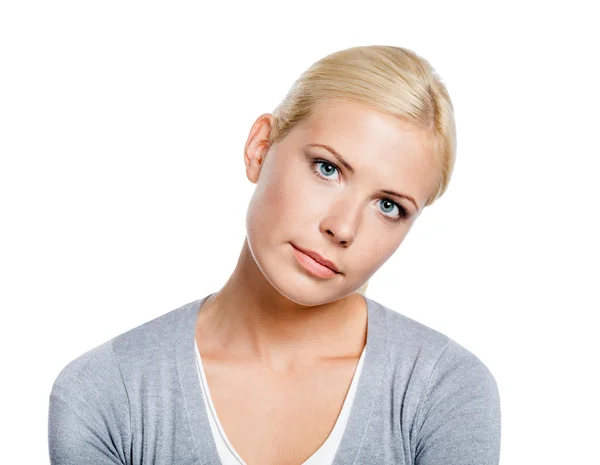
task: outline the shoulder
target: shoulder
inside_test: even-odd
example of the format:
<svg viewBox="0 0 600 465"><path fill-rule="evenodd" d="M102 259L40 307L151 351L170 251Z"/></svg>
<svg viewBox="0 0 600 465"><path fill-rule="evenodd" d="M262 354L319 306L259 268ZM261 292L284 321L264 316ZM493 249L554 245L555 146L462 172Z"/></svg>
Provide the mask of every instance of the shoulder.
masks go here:
<svg viewBox="0 0 600 465"><path fill-rule="evenodd" d="M459 371L472 373L477 372L479 377L495 384L495 379L486 365L471 351L447 335L428 326L416 320L406 316L382 304L375 302L381 312L385 314L387 330L388 351L391 357L404 360L411 359L428 363L430 376L446 376L453 372Z"/></svg>
<svg viewBox="0 0 600 465"><path fill-rule="evenodd" d="M449 337L442 333L385 305L380 303L376 303L386 315L389 330L390 344L402 344L405 348L406 344L422 348L427 346L434 347L438 349L447 345Z"/></svg>
<svg viewBox="0 0 600 465"><path fill-rule="evenodd" d="M66 364L57 375L52 386L51 397L63 394L72 399L81 398L82 402L92 394L102 398L111 398L111 402L126 404L128 395L126 388L126 381L135 372L143 372L148 368L169 360L174 351L178 330L193 310L194 301L144 323L112 338L78 356Z"/></svg>
<svg viewBox="0 0 600 465"><path fill-rule="evenodd" d="M496 379L483 361L471 351L446 335L417 321L380 304L379 310L386 314L387 328L387 356L390 361L390 369L394 370L394 378L400 392L413 392L414 418L411 429L411 435L415 441L416 464L440 463L455 464L497 464L500 447L500 429L501 423L500 398Z"/></svg>
<svg viewBox="0 0 600 465"><path fill-rule="evenodd" d="M442 463L468 465L492 464L497 465L499 461L501 438L501 402L497 382L488 367L473 353L451 339L438 358L429 375L419 404L415 422L417 464Z"/></svg>
<svg viewBox="0 0 600 465"><path fill-rule="evenodd" d="M79 356L67 364L59 373L52 386L48 401L48 441L51 463L100 463L101 457L114 456L115 460L107 463L123 463L131 444L131 418L129 398L117 363L114 356L111 339Z"/></svg>
<svg viewBox="0 0 600 465"><path fill-rule="evenodd" d="M431 406L443 399L444 405L449 406L453 403L467 403L477 399L481 408L485 408L491 416L500 417L500 402L497 381L487 365L473 352L445 334L376 302L377 310L385 314L387 333L387 345L386 352L390 368L394 370L396 381L402 389L409 384L419 387L419 415L423 415Z"/></svg>
<svg viewBox="0 0 600 465"><path fill-rule="evenodd" d="M382 337L385 329L386 351L392 365L415 365L421 374L425 371L431 371L438 359L447 349L451 341L448 336L379 302L370 299L378 321L382 321L381 332L377 337Z"/></svg>
<svg viewBox="0 0 600 465"><path fill-rule="evenodd" d="M172 362L177 345L183 336L182 332L189 331L194 332L195 318L197 312L199 299L179 307L142 324L113 338L112 343L115 358L122 367L128 371L140 369L146 366L153 366Z"/></svg>
<svg viewBox="0 0 600 465"><path fill-rule="evenodd" d="M138 426L142 402L149 397L158 398L163 394L173 392L178 379L175 375L178 333L188 331L193 339L196 300L138 326L103 343L78 356L61 369L53 383L49 398L48 431L49 449L52 462L71 463L125 463L131 449L133 432Z"/></svg>
<svg viewBox="0 0 600 465"><path fill-rule="evenodd" d="M74 402L78 401L84 403L84 399L94 392L102 393L109 385L120 386L114 381L120 378L112 347L113 340L109 340L78 356L61 369L54 381L52 386L51 397L59 397Z"/></svg>

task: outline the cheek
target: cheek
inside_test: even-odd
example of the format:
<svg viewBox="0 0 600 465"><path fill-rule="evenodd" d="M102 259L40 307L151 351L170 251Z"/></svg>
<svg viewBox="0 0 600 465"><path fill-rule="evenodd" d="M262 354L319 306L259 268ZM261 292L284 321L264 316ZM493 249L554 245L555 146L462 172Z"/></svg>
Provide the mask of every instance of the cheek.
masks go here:
<svg viewBox="0 0 600 465"><path fill-rule="evenodd" d="M253 195L248 208L246 226L249 233L260 239L273 238L286 230L295 226L295 221L300 217L297 213L302 204L302 196L295 191L293 182L285 182L285 177L279 176L271 182L267 178L259 182Z"/></svg>

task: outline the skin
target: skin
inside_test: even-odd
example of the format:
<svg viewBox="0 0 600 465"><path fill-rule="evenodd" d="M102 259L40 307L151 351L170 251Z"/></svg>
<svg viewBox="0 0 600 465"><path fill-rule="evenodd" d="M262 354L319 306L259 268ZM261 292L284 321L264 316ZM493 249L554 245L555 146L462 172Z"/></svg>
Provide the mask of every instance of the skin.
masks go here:
<svg viewBox="0 0 600 465"><path fill-rule="evenodd" d="M317 106L310 117L299 124L282 140L270 147L267 142L275 118L269 113L258 116L251 129L243 152L247 177L256 187L247 212L247 232L236 267L225 285L205 302L197 322L197 343L207 360L235 360L237 364L282 377L309 371L325 360L350 359L357 362L366 342L367 314L365 300L357 291L397 250L424 207L426 200L434 189L439 171L436 164L430 135L400 119L352 102L328 99ZM292 244L316 251L336 264L341 273L329 279L315 278L300 267L294 256ZM353 174L328 150L306 144L326 144L339 153L354 169ZM383 199L389 199L403 206L408 211L408 218L394 222L401 211ZM381 193L382 188L412 197L416 203ZM313 158L326 159L330 164L319 163L310 166Z"/></svg>
<svg viewBox="0 0 600 465"><path fill-rule="evenodd" d="M210 393L219 421L235 450L248 465L277 465L302 463L323 445L336 423L365 345L368 324L366 302L357 291L396 250L420 213L435 184L437 174L430 142L426 135L396 118L372 110L364 106L343 101L326 101L309 118L297 126L281 141L269 147L267 143L274 119L272 114L261 115L252 126L244 151L247 178L257 185L247 211L247 233L235 270L221 290L205 301L197 319L196 338ZM291 243L316 251L335 263L341 273L329 279L318 278L308 273L296 260ZM390 197L380 189L393 190L413 197L416 205L405 199L396 200L408 210L408 218L395 222L399 209L381 201ZM306 144L330 145L355 169L353 174L327 150L319 147L305 148ZM312 165L309 157L324 159L336 166L321 163Z"/></svg>

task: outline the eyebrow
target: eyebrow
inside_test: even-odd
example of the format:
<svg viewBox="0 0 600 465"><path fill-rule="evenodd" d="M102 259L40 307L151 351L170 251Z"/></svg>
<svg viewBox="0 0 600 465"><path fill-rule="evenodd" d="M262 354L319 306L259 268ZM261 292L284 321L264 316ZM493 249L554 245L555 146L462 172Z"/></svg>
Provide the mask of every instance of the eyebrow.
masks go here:
<svg viewBox="0 0 600 465"><path fill-rule="evenodd" d="M354 168L334 149L330 146L325 144L314 143L312 144L307 144L306 147L320 147L325 149L335 156L342 165L346 167L346 169L352 173L355 172ZM414 204L416 209L419 210L417 203L414 198L410 196L405 194L401 194L393 191L387 190L381 190L381 192L386 194L400 198L404 198L410 201Z"/></svg>

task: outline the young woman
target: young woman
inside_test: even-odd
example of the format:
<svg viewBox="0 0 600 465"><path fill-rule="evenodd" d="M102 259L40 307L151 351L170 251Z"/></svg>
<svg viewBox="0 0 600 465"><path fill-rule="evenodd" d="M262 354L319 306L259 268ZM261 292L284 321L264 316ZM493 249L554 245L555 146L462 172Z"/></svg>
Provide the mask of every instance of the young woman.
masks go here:
<svg viewBox="0 0 600 465"><path fill-rule="evenodd" d="M451 101L443 84L428 62L408 49L389 46L367 46L338 51L313 64L297 81L273 114L262 114L252 125L244 151L247 178L257 185L247 213L247 233L237 265L222 288L118 336L73 360L58 375L49 398L49 449L52 464L347 465L353 464L498 465L500 449L500 400L495 378L479 359L452 339L363 295L369 278L394 254L423 209L442 195L447 187L455 160L455 127Z"/></svg>

